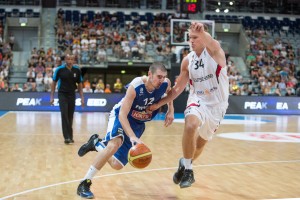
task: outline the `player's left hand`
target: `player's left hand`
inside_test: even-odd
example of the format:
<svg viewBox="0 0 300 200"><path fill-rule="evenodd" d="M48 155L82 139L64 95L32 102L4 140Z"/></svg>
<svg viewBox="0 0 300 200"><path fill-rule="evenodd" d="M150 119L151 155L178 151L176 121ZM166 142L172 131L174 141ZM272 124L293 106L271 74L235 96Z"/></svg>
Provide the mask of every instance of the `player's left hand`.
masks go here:
<svg viewBox="0 0 300 200"><path fill-rule="evenodd" d="M172 123L174 119L174 113L173 112L169 112L169 110L166 114L164 123L165 127L167 127L172 124Z"/></svg>

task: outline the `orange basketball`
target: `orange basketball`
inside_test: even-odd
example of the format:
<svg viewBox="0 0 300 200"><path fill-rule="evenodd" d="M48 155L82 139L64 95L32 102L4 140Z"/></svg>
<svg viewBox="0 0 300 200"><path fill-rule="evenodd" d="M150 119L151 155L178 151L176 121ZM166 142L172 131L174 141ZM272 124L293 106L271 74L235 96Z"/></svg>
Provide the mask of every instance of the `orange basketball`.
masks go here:
<svg viewBox="0 0 300 200"><path fill-rule="evenodd" d="M133 167L141 169L147 167L150 163L152 159L152 153L150 149L144 144L138 144L132 147L131 147L128 153L128 161Z"/></svg>

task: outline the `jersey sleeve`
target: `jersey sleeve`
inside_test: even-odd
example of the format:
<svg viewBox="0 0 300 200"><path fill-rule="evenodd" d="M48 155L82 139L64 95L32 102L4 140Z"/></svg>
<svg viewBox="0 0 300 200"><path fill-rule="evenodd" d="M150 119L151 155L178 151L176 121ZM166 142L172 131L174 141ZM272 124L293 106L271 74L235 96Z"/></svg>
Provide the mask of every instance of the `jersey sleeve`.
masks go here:
<svg viewBox="0 0 300 200"><path fill-rule="evenodd" d="M52 76L53 81L57 82L59 79L59 74L60 68L58 68L54 71L53 78Z"/></svg>

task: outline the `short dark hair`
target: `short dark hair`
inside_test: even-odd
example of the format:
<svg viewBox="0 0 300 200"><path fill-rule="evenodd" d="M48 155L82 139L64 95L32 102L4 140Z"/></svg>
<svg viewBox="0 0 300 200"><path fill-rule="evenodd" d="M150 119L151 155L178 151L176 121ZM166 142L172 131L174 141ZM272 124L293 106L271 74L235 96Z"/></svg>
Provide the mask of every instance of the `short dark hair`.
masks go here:
<svg viewBox="0 0 300 200"><path fill-rule="evenodd" d="M158 69L159 69L164 72L168 71L167 70L164 64L163 64L159 62L155 62L152 64L151 65L149 68L149 70L153 75L157 70Z"/></svg>

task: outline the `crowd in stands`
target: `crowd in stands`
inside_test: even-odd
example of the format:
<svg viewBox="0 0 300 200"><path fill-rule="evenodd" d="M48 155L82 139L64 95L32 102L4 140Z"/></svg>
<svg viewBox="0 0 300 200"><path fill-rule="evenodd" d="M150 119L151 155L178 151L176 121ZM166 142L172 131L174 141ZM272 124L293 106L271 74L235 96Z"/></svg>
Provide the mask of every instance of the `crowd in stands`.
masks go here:
<svg viewBox="0 0 300 200"><path fill-rule="evenodd" d="M3 39L4 33L4 26L3 21L0 20L0 91L6 91L8 87L8 78L9 72L12 67L12 62L13 56L12 51L13 45L13 41L9 42L11 41L6 42L4 38Z"/></svg>
<svg viewBox="0 0 300 200"><path fill-rule="evenodd" d="M35 91L40 92L44 91L49 92L52 81L52 76L55 69L64 62L64 55L69 54L75 54L77 63L81 65L96 65L107 61L111 58L146 61L162 61L170 58L175 53L173 48L170 44L170 18L181 18L183 16L168 15L164 13L158 14L154 17L152 24L144 23L139 23L139 19L132 16L132 23L119 24L117 13L111 14L105 12L97 13L91 18L86 15L82 19L80 23L74 23L66 19L64 11L60 9L57 14L55 28L57 41L56 48L50 48L46 50L43 48L33 48L31 54L28 64L27 81L20 90L18 83L9 91ZM268 31L261 29L245 29L250 42L245 61L249 71L250 76L249 80L242 77L235 64L228 55L227 60L228 73L230 84L230 95L261 95L284 96L300 96L300 75L298 59L299 58L298 51L289 43L282 41L280 37L274 39L270 42ZM84 85L84 92L101 93L124 92L121 80L118 78L112 87L100 77L90 82L90 80L85 80ZM7 80L9 69L12 60L11 47L9 43L5 43L1 36L0 62L1 66L0 83L1 90L8 90L7 85ZM174 27L175 40L181 43L185 29ZM190 52L186 49L182 49L182 58ZM3 27L0 23L0 37L3 32ZM117 26L112 25L117 23Z"/></svg>
<svg viewBox="0 0 300 200"><path fill-rule="evenodd" d="M111 14L107 12L98 12L93 15L84 15L79 23L74 23L66 18L64 10L60 9L57 15L55 28L56 32L57 44L59 52L70 52L75 55L79 64L98 64L107 61L108 57L112 57L118 60L127 59L146 61L151 62L160 59L156 61L163 61L170 58L172 54L172 49L170 43L170 18L181 18L186 16L162 13L155 15L153 20L150 25L149 20L140 22L140 15L132 15L128 21L120 20L120 17L117 13ZM182 39L184 37L178 37Z"/></svg>
<svg viewBox="0 0 300 200"><path fill-rule="evenodd" d="M281 96L300 96L300 72L298 68L299 66L297 55L299 49L294 49L292 45L288 42L283 42L280 37L270 40L270 36L267 31L260 29L254 30L246 30L246 33L250 41L249 47L245 61L250 74L250 80L244 80L243 78L235 68L232 61L228 60L230 87L230 93L233 95L258 95Z"/></svg>

